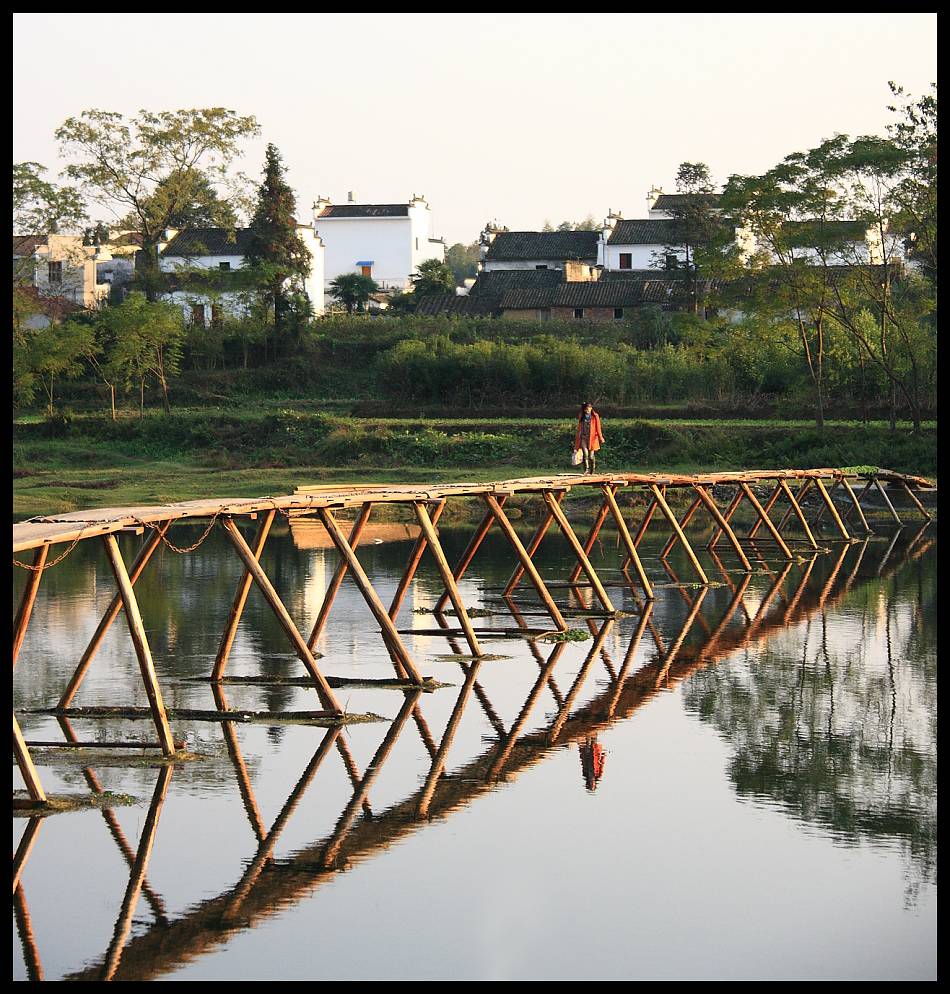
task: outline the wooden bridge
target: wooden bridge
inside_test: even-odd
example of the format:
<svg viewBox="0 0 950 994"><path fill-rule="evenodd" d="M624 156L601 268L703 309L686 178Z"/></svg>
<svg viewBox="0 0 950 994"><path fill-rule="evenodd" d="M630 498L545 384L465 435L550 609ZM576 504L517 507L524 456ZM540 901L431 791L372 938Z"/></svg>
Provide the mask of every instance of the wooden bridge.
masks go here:
<svg viewBox="0 0 950 994"><path fill-rule="evenodd" d="M197 500L159 506L87 510L37 518L13 526L14 565L30 571L14 622L13 661L16 666L43 573L64 559L80 541L100 538L118 589L52 712L67 718L78 713L71 705L108 630L121 611L125 616L163 755L173 757L177 749L134 591L135 584L160 543L181 554L195 550L216 526L224 530L244 568L209 677L214 684L223 683L233 641L252 584L256 584L274 613L315 688L322 710L307 713L337 726L348 720L330 683L317 664L316 642L326 627L337 593L349 572L378 625L401 687L426 686L395 625L403 601L427 549L432 555L445 590L435 609L441 613L450 602L460 629L441 633L463 637L475 659L484 654L479 637L457 587L493 525L503 534L513 554L514 569L502 593L508 597L526 577L538 595L556 633L569 631L554 591L589 587L599 605L590 614L608 617L617 614L606 587L588 556L608 518L616 525L623 550L622 570L627 582L649 603L655 594L637 549L651 527L666 526L672 531L660 555L665 561L677 543L682 547L701 586L709 583L705 567L684 530L701 510L710 517L716 530L706 549L712 555L723 536L731 546L743 571L752 572L747 552L751 543L768 541L772 555L789 562L796 558L789 542L818 550L815 533L825 514L837 540L852 542L848 519L855 512L854 530L871 531L861 500L874 488L898 526L902 523L888 490L903 491L915 513L931 520L919 493L936 488L932 481L879 469L866 473L826 468L687 475L653 474L566 475L470 484L338 487L301 487L292 495L234 500ZM304 638L259 562L276 515L316 517L341 556L308 639ZM385 607L355 552L376 504L406 505L421 529L389 608ZM486 511L459 560L450 566L435 528L448 501L473 498L483 501ZM557 525L578 563L563 583L546 582L536 567L534 556L552 525ZM539 500L544 513L529 541L524 544L504 510L505 503L516 494ZM14 712L14 750L32 805L44 805L47 799ZM565 512L563 501L570 490L594 491L599 505L582 541ZM198 541L185 548L175 546L168 535L174 523L208 521ZM148 535L133 562L127 567L115 536L129 530ZM629 494L646 495L648 506L633 531L620 505ZM743 502L751 508L755 519L747 535L740 535L732 520ZM671 491L685 491L691 503L679 518L666 500ZM243 519L259 519L256 537L249 543L237 525ZM354 508L357 516L346 534L336 514ZM840 487L849 505L841 513L832 496ZM770 514L780 501L785 511L776 522ZM716 499L723 491L732 494L724 508ZM756 494L764 485L770 490L763 501ZM82 709L83 717L95 716L95 709ZM18 558L32 551L32 562Z"/></svg>
<svg viewBox="0 0 950 994"><path fill-rule="evenodd" d="M643 609L620 659L612 660L604 639L616 623L612 618L586 619L594 639L570 687L562 690L556 682L556 667L566 648L563 642L543 650L531 643L539 672L516 716L505 728L479 680L481 660L470 658L461 642L449 641L465 679L440 741L425 741L429 769L414 769L408 781L414 785L404 799L367 817L372 789L419 704L421 692L410 689L363 775L346 768L353 786L331 833L282 858L274 856L279 839L341 737L339 727L328 728L270 828L265 827L232 723L220 725L256 848L252 857L242 862L237 883L170 920L162 898L149 884L147 872L174 766L165 764L159 771L137 850L133 850L107 808L101 814L129 866L129 879L109 946L101 960L64 979L89 980L155 980L216 949L238 931L256 926L312 895L349 861L370 858L437 818L447 818L492 790L499 779L513 780L566 744L580 742L641 711L661 692L733 653L766 641L774 634L830 608L870 578L885 577L932 547L926 524L916 534L896 533L886 548L864 542L840 543L820 568L818 553L785 563L772 574L754 612L747 612L742 599L753 577L746 573L714 606L706 590L679 590L688 610L679 631L666 640L651 624L652 602L639 597ZM32 817L14 856L14 907L30 980L42 979L41 948L44 936L35 936L21 879L44 819ZM493 733L485 748L453 771L447 770L447 757L464 711L476 702ZM146 898L154 923L129 941L132 919L140 895ZM529 732L529 722L547 691L553 700L554 713ZM599 663L602 683L588 702L577 705L583 685L590 682ZM637 668L638 648L649 633L656 647L652 657ZM94 791L101 791L91 764L83 773ZM73 736L67 717L58 718L68 738ZM509 598L513 616L521 624L514 601ZM227 707L219 686L219 704Z"/></svg>

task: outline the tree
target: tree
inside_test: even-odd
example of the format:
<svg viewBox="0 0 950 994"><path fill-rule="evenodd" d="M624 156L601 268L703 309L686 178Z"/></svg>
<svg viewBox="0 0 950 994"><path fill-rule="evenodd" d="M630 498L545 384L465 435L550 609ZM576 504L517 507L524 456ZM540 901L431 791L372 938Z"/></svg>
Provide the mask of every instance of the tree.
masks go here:
<svg viewBox="0 0 950 994"><path fill-rule="evenodd" d="M916 99L908 96L901 87L892 82L888 84L894 97L904 100L903 106L890 105L887 110L901 116L887 128L891 140L904 154L903 173L891 192L896 209L891 218L894 229L906 233L905 247L907 258L919 264L924 275L936 285L937 273L937 99L936 84L932 84L931 93Z"/></svg>
<svg viewBox="0 0 950 994"><path fill-rule="evenodd" d="M378 291L378 285L369 276L353 273L344 273L334 279L330 284L330 294L345 306L348 314L352 314L354 310L362 311L371 294Z"/></svg>
<svg viewBox="0 0 950 994"><path fill-rule="evenodd" d="M93 109L66 120L55 132L63 155L74 160L65 171L91 200L110 208L120 220L120 226L138 233L142 241L138 279L149 300L155 300L161 291L157 247L172 219L188 205L188 198L194 194L196 170L212 182L227 183L227 169L238 153L241 140L260 131L254 116L242 116L221 107L157 112L142 110L128 121L120 113Z"/></svg>
<svg viewBox="0 0 950 994"><path fill-rule="evenodd" d="M477 275L480 258L479 243L475 241L467 245L460 243L454 244L447 249L445 261L452 271L456 285L462 285L465 279L473 278Z"/></svg>
<svg viewBox="0 0 950 994"><path fill-rule="evenodd" d="M32 235L43 236L79 227L86 218L85 204L78 190L70 186L58 186L43 179L46 168L37 162L13 163L13 235ZM21 307L28 305L30 295L22 296L21 289L23 284L31 282L34 262L31 251L13 260L14 297L20 296L19 303Z"/></svg>
<svg viewBox="0 0 950 994"><path fill-rule="evenodd" d="M20 403L28 403L34 396L37 382L47 396L47 413L51 418L54 412L54 390L57 379L77 377L83 370L83 358L95 350L95 335L89 323L68 320L62 323L50 323L27 330L14 340L14 397Z"/></svg>
<svg viewBox="0 0 950 994"><path fill-rule="evenodd" d="M837 223L844 209L838 193L829 185L828 162L842 152L844 138L839 136L806 153L794 153L760 177L732 176L727 184L719 206L754 237L758 251L744 282L749 292L745 303L753 312L779 321L791 318L796 325L801 352L815 391L815 420L820 429L824 424L825 362L829 317L833 296L832 280L841 278L829 265L843 248L843 234L848 233Z"/></svg>
<svg viewBox="0 0 950 994"><path fill-rule="evenodd" d="M721 250L724 225L720 219L708 166L701 162L682 162L676 174L676 189L680 196L669 210L672 220L668 245L663 250L665 256L675 256L683 249L687 298L694 313L699 311L700 286L698 272L704 253L714 253Z"/></svg>
<svg viewBox="0 0 950 994"><path fill-rule="evenodd" d="M206 174L196 169L167 174L157 185L153 194L154 200L152 207L154 213L165 213L168 227L177 229L194 228L224 228L232 231L237 227L238 217L230 202L221 198Z"/></svg>
<svg viewBox="0 0 950 994"><path fill-rule="evenodd" d="M140 417L143 411L145 382L153 376L161 387L164 411L171 411L168 389L168 379L179 371L184 328L181 309L175 304L164 302L150 302L141 292L133 292L117 307L102 311L100 326L110 343L107 362L110 375L119 380L127 387L137 383L140 391Z"/></svg>
<svg viewBox="0 0 950 994"><path fill-rule="evenodd" d="M455 281L452 271L448 265L435 259L423 261L417 268L417 273L411 277L413 293L419 296L438 294L452 293L455 288Z"/></svg>
<svg viewBox="0 0 950 994"><path fill-rule="evenodd" d="M312 268L310 252L298 232L295 218L296 202L294 194L284 177L284 169L278 149L272 144L268 144L265 157L264 178L258 192L257 206L251 222L252 235L246 253L247 263L255 273L273 307L276 351L276 339L279 332L285 329L285 317L291 296L305 294L304 283Z"/></svg>

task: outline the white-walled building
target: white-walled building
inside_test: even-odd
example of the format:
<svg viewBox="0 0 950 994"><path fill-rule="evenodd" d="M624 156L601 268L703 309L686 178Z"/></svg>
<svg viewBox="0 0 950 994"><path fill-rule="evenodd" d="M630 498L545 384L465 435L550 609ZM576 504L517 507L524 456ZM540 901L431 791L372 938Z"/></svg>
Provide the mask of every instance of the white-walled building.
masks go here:
<svg viewBox="0 0 950 994"><path fill-rule="evenodd" d="M219 317L221 309L234 315L244 312L243 291L239 276L230 281L226 275L222 276L220 292L212 294L189 285L188 273L195 270L216 271L222 274L239 271L244 268L246 251L252 235L252 229L191 228L182 230L168 229L165 240L159 243L159 269L168 275L172 290L165 296L182 307L187 319L195 323L207 324ZM303 284L315 315L324 311L324 245L311 226L298 224L297 233L311 253L311 272Z"/></svg>
<svg viewBox="0 0 950 994"><path fill-rule="evenodd" d="M326 198L319 198L314 204L314 229L325 247L324 287L342 274L352 273L370 276L382 290L407 290L410 286L410 279L421 263L433 259L443 263L445 259L445 243L432 234L431 211L424 197L414 195L406 204L360 204L352 201L336 205Z"/></svg>
<svg viewBox="0 0 950 994"><path fill-rule="evenodd" d="M45 235L13 235L14 280L31 284L35 289L39 297L61 299L84 308L96 308L108 297L110 292L110 282L99 280L100 266L113 260L112 253L107 245L84 245L82 235L49 234Z"/></svg>

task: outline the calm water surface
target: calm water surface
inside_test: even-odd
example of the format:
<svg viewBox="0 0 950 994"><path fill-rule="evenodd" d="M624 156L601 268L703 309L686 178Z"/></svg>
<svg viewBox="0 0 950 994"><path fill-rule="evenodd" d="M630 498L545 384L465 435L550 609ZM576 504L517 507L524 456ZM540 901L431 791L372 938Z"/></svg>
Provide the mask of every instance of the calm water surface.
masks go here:
<svg viewBox="0 0 950 994"><path fill-rule="evenodd" d="M650 611L620 581L615 537L606 533L597 552L621 618L570 615L589 639L562 645L517 638L483 640L492 658L473 664L463 640L427 635L439 625L429 610L442 592L433 563L426 558L397 622L420 671L450 685L424 695L349 685L336 691L349 711L385 717L338 732L299 724L171 722L203 758L169 768L43 754L38 769L49 794L78 795L97 788L134 796L135 805L14 820L14 846L36 831L14 903L14 978L123 979L592 978L935 978L936 972L936 542L932 529L885 534L786 566L766 550L747 584L724 549L720 569L704 555L714 586L702 592L676 553L665 571L657 545L643 547L657 596ZM168 707L215 709L207 678L242 567L217 532L188 557L160 550L136 587ZM45 575L14 680L17 709L54 706L115 588L100 546L90 540ZM261 561L302 631L308 634L337 561L317 528L276 528ZM351 581L346 580L318 648L325 675L379 679L394 675L376 625ZM461 585L466 604L494 612L473 622L481 629L549 629L528 584L519 587L514 610L499 598L513 558L493 534ZM252 591L229 664L229 676L298 677L304 672L262 597ZM115 624L74 704L146 704L126 627ZM225 685L226 704L241 709L299 711L319 708L313 689L274 683ZM393 597L411 542L397 535L360 551L384 603ZM155 739L148 721L73 719L77 739ZM538 557L545 577L564 579L573 565L568 548L551 534ZM142 891L132 906L126 889L143 830L154 838ZM48 715L21 715L27 740L62 740L63 728ZM448 558L459 555L471 529L443 529ZM592 601L557 588L558 602L581 610ZM142 538L122 536L128 562Z"/></svg>

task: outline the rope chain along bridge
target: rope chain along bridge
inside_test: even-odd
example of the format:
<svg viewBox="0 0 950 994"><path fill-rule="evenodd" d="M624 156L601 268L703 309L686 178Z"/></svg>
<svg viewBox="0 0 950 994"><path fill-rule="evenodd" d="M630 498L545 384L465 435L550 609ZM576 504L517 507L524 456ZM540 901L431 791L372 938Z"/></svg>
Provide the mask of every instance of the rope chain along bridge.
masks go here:
<svg viewBox="0 0 950 994"><path fill-rule="evenodd" d="M618 614L589 556L602 528L611 518L623 549L622 572L626 582L649 604L655 593L637 550L652 525L672 531L660 555L664 562L677 544L681 545L701 587L711 582L684 530L700 510L712 520L715 531L705 550L717 564L716 545L725 537L744 572L753 571L746 551L764 540L770 543L770 554L790 562L797 559L788 542L804 543L813 553L820 551L814 535L825 514L837 541L853 542L847 519L855 511L855 527L871 533L861 501L874 489L898 527L903 524L888 491L905 493L915 514L932 520L919 494L937 491L934 481L881 469L867 471L823 468L696 474L574 474L479 483L354 486L300 486L292 495L246 499L203 499L158 506L110 508L37 517L13 526L13 563L28 574L14 623L13 664L23 643L43 573L65 559L79 542L100 538L118 589L67 683L57 707L40 712L61 717L151 717L159 740L149 746L171 759L180 753L168 719L219 720L236 712L170 712L166 708L133 587L160 543L181 555L196 550L216 526L223 530L244 567L208 679L216 688L225 684L228 659L251 585L256 585L270 606L319 697L320 709L286 715L247 712L242 720L289 718L335 727L366 716L347 714L333 692L337 681L322 674L315 649L344 578L349 572L377 623L396 675L385 684L402 690L431 689L435 683L421 676L403 641L395 621L426 549L432 552L445 591L435 605L439 636L464 638L474 659L485 654L479 639L492 632L474 627L457 587L492 527L498 527L513 555L513 572L502 592L506 601L526 577L554 625L533 634L567 633L570 629L553 592L589 587L600 608L586 613L607 618ZM323 525L341 557L308 639L304 638L259 562L277 513L289 518L314 517ZM72 708L72 703L109 628L121 612L125 617L149 702L142 716L127 708ZM386 608L355 553L376 504L406 505L420 528L390 606ZM454 567L445 556L436 527L448 501L473 498L483 501L486 511ZM556 524L578 562L564 582L545 581L533 559L550 527ZM21 805L41 808L49 803L13 709L14 754L28 792ZM513 495L536 496L544 513L528 543L523 542L504 510L505 502ZM570 490L592 490L600 503L582 541L561 504ZM617 496L620 491L646 496L648 503L635 531L629 527ZM168 536L173 523L209 521L198 540L188 547L176 546ZM127 567L115 538L119 532L149 533L133 562ZM743 501L753 510L753 525L744 536L731 521ZM666 499L671 491L685 491L693 500L679 518ZM258 519L257 534L250 545L237 526L240 519ZM356 508L356 517L346 534L335 513ZM445 611L450 602L459 628L446 627ZM840 488L848 508L841 512L832 495ZM769 514L780 501L786 509L777 522ZM770 491L762 502L754 490L765 487ZM720 506L723 491L732 495L725 507ZM792 528L804 538L790 538ZM20 557L32 551L32 562Z"/></svg>

